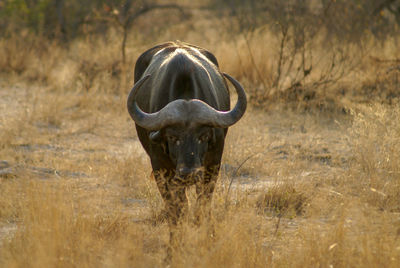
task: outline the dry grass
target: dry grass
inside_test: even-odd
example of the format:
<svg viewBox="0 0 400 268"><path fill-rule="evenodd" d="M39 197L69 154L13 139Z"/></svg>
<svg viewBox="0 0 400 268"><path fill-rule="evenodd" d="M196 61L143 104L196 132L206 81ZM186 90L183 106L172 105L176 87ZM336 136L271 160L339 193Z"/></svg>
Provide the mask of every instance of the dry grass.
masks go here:
<svg viewBox="0 0 400 268"><path fill-rule="evenodd" d="M346 77L326 87L313 88L317 97L313 99L287 99L283 93L278 100L273 97L265 99L266 110L251 105L245 117L229 130L219 183L214 196L211 221L197 228L189 220L182 223L180 230L180 242L175 249L171 267L400 267L400 155L400 107L391 93L399 89L397 64L382 62L367 57L358 59L362 64L348 73ZM125 99L131 83L134 60L148 45L140 35L133 36L128 51L128 69L120 65L116 33L110 33L106 39L77 40L66 49L51 43L41 46L40 38L23 35L33 43L26 48L17 36L0 42L0 56L13 55L9 60L0 57L2 74L0 84L0 162L0 185L0 267L163 267L168 238L168 228L165 222L156 220L164 206L150 173L149 161L137 139L133 125L125 110ZM216 51L222 70L240 78L252 94L262 88L242 36L217 42L218 31L209 27L210 22L192 20L189 27L178 25L153 41L181 38ZM252 38L250 46L259 72L271 75L276 57L276 44L265 42L275 36L267 35ZM400 58L393 38L380 47L369 39L368 48L374 58L394 59ZM320 113L320 102L333 104L330 113ZM194 194L190 190L188 199L193 202ZM295 102L295 110L286 108Z"/></svg>

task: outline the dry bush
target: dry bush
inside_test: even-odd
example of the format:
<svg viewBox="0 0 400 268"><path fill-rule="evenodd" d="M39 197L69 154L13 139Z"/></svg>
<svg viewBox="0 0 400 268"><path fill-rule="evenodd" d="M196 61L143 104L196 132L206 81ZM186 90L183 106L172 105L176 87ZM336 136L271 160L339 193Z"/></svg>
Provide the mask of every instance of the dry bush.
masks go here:
<svg viewBox="0 0 400 268"><path fill-rule="evenodd" d="M373 67L374 73L367 77L362 81L362 85L360 90L354 92L354 99L364 103L366 99L373 99L380 102L390 104L397 104L399 96L400 80L400 60L381 60L378 58L372 58L370 63Z"/></svg>
<svg viewBox="0 0 400 268"><path fill-rule="evenodd" d="M249 265L256 267L264 267L270 265L270 251L264 244L264 236L269 233L270 223L263 220L250 210L241 208L237 208L229 212L215 211L219 217L217 221L212 221L208 224L201 226L200 228L185 224L182 228L182 238L176 250L176 258L173 259L172 265L178 267L219 267L223 266L236 267L241 267ZM225 216L222 220L220 213ZM210 231L214 228L214 232Z"/></svg>
<svg viewBox="0 0 400 268"><path fill-rule="evenodd" d="M339 98L342 94L336 84L350 76L361 62L362 50L357 46L333 41L329 43L324 39L326 33L322 32L312 35L306 32L299 36L293 29L282 29L282 33L275 34L264 28L256 30L252 33L235 36L233 40L222 44L216 54L224 68L243 81L249 94L249 100L256 107L267 109L272 105L277 104L301 110L314 111L343 112L346 108Z"/></svg>
<svg viewBox="0 0 400 268"><path fill-rule="evenodd" d="M2 38L0 41L0 54L3 55L0 60L0 68L2 72L18 75L19 79L24 78L32 81L46 83L48 80L48 76L52 69L60 63L59 61L62 54L65 53L63 48L58 45L56 41L49 40L39 35L34 35L24 31L20 35L14 34L7 38Z"/></svg>
<svg viewBox="0 0 400 268"><path fill-rule="evenodd" d="M377 104L366 107L362 106L355 116L354 123L351 130L351 135L352 145L354 152L354 168L351 173L351 178L358 182L359 186L356 189L361 192L361 196L370 204L380 209L394 212L398 212L400 208L400 169L399 156L400 148L400 129L397 123L400 117L400 110L398 105L390 106Z"/></svg>
<svg viewBox="0 0 400 268"><path fill-rule="evenodd" d="M17 209L18 228L13 236L2 245L0 265L6 267L22 267L27 265L31 267L56 266L96 266L100 265L111 266L133 266L138 267L161 266L166 247L168 228L165 224L155 226L136 220L121 207L100 195L96 198L89 198L78 183L41 181L27 179L9 194L22 196L16 203ZM212 221L200 227L195 227L189 222L183 224L180 231L181 239L175 250L172 265L176 267L219 267L226 265L241 267L249 263L256 267L265 267L269 262L270 250L264 246L264 237L269 231L270 223L257 216L255 212L243 206L227 211L222 207L214 213L218 221ZM213 228L214 234L210 233Z"/></svg>
<svg viewBox="0 0 400 268"><path fill-rule="evenodd" d="M98 93L122 94L127 90L120 88L128 85L122 85L122 79L127 75L126 71L130 74L133 73L134 60L135 56L133 56L129 53L129 60L127 64L129 66L133 66L128 70L124 70L118 54L120 49L118 43L113 41L119 37L113 30L104 38L99 38L93 37L86 40L78 40L72 43L69 52L68 57L73 65L75 75L74 83L71 85L72 89L76 89L84 91L94 91ZM132 80L132 76L129 76L129 81Z"/></svg>
<svg viewBox="0 0 400 268"><path fill-rule="evenodd" d="M78 39L68 45L68 49L66 49L55 41L49 40L41 36L36 36L29 33L25 33L1 39L0 44L0 53L5 56L0 58L0 68L5 76L15 74L15 80L19 80L23 79L47 86L57 91L64 90L75 92L79 92L106 93L114 95L124 95L130 84L126 82L133 80L133 72L134 60L138 55L138 51L134 48L128 50L128 59L127 66L133 66L125 70L119 58L120 45L112 41L118 37L114 31L110 31L108 35L102 38L98 37L88 37L86 40Z"/></svg>
<svg viewBox="0 0 400 268"><path fill-rule="evenodd" d="M355 202L345 202L340 208L336 217L330 220L330 224L324 224L324 220L314 221L310 218L306 223L304 220L299 228L286 245L283 255L275 262L277 267L345 267L396 267L399 262L398 244L395 233L396 229L393 225L392 217L380 216L369 208L362 208ZM379 218L374 221L375 217Z"/></svg>
<svg viewBox="0 0 400 268"><path fill-rule="evenodd" d="M307 205L307 198L304 193L300 192L296 188L295 186L288 183L272 185L266 192L260 195L257 201L257 207L261 213L271 213L274 215L293 217L297 215L301 215Z"/></svg>
<svg viewBox="0 0 400 268"><path fill-rule="evenodd" d="M20 224L24 228L19 228L11 241L7 242L2 251L1 265L8 267L19 267L28 266L32 267L55 266L90 266L102 263L106 263L109 258L129 253L124 248L126 242L125 238L129 237L131 253L124 255L124 261L131 258L133 263L137 262L136 256L141 252L141 243L143 236L139 231L129 232L129 219L116 209L114 213L108 214L94 207L88 207L79 197L80 193L76 187L69 184L45 182L31 182L22 184L23 197L19 201L19 212ZM103 207L108 205L100 201ZM19 252L25 252L22 257Z"/></svg>

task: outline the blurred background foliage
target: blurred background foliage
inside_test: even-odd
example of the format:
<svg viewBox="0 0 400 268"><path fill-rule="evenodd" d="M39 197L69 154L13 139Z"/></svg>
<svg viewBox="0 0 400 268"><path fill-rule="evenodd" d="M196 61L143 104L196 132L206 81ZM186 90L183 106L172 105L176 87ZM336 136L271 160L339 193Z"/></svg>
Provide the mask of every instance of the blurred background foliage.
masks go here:
<svg viewBox="0 0 400 268"><path fill-rule="evenodd" d="M239 0L212 0L210 4L217 12L227 13L231 16L236 18L240 21L238 30L242 31L247 30L251 30L267 24L278 24L285 27L291 27L302 26L306 24L310 27L316 29L323 29L339 38L354 41L366 32L371 32L375 35L380 36L392 33L397 30L400 23L400 1L396 0L291 0L287 1L271 0L251 0L247 1Z"/></svg>
<svg viewBox="0 0 400 268"><path fill-rule="evenodd" d="M215 53L223 70L232 74L248 88L249 100L256 107L267 108L272 103L282 102L286 107L290 102L297 108L308 110L347 111L341 101L343 95L362 102L374 97L390 103L399 96L399 83L400 0L176 0L0 0L0 56L0 73L13 73L33 81L43 82L61 87L90 89L105 88L109 91L123 95L120 91L127 88L132 75L131 69L138 54L156 43L177 39L202 46ZM358 73L357 84L352 79ZM65 83L57 80L67 81L76 81Z"/></svg>
<svg viewBox="0 0 400 268"><path fill-rule="evenodd" d="M307 26L311 33L322 29L340 39L356 42L364 33L369 32L381 38L398 30L400 23L400 0L291 0L287 1L273 0L206 0L186 1L172 0L168 1L146 0L17 0L0 0L0 30L2 36L6 36L12 32L26 30L51 38L70 40L85 34L104 34L109 28L126 24L130 27L136 27L130 22L148 11L159 8L180 8L180 12L187 16L195 9L206 9L218 16L228 17L231 22L230 29L236 32L251 31L266 25L272 25L277 32L283 28ZM170 16L165 16L164 26L167 27Z"/></svg>

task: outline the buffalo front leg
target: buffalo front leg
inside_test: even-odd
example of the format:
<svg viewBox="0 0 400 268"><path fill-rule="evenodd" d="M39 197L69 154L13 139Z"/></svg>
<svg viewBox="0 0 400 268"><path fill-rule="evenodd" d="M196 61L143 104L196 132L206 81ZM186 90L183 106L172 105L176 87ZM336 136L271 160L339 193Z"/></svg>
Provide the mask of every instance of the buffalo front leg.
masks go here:
<svg viewBox="0 0 400 268"><path fill-rule="evenodd" d="M211 205L212 197L215 187L217 179L219 168L214 168L212 169L207 169L202 180L198 183L196 185L197 200L196 204L195 213L195 223L199 226L203 220L207 220L210 219L211 213Z"/></svg>
<svg viewBox="0 0 400 268"><path fill-rule="evenodd" d="M170 173L158 174L155 173L155 177L157 185L163 199L170 232L170 239L169 244L167 250L167 254L166 261L169 262L172 257L172 252L173 248L178 244L179 240L179 233L178 226L179 222L185 214L187 210L188 204L186 194L186 190L184 187L172 184L170 179L174 178L174 174L171 171Z"/></svg>
<svg viewBox="0 0 400 268"><path fill-rule="evenodd" d="M175 175L173 171L160 172L158 171L153 173L160 193L163 199L165 207L165 212L167 216L169 223L173 225L177 225L180 219L185 213L187 210L188 203L186 195L186 191L185 187L177 185L172 182Z"/></svg>

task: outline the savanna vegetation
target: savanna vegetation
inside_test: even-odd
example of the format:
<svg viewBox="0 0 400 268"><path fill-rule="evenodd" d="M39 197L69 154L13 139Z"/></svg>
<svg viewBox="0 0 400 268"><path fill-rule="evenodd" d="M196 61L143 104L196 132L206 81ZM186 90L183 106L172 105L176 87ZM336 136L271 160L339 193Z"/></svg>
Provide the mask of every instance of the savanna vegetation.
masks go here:
<svg viewBox="0 0 400 268"><path fill-rule="evenodd" d="M243 119L229 130L219 181L213 200L211 220L199 226L194 225L191 212L179 226L179 242L174 248L171 267L400 267L400 55L400 0L311 0L297 1L259 0L174 0L168 1L140 0L5 0L0 2L0 267L163 267L169 235L168 225L162 218L163 203L152 177L150 163L137 138L134 126L126 110L126 97L133 83L133 67L138 56L153 45L170 40L180 40L201 46L216 54L221 70L239 79L248 93L249 107ZM188 191L188 198L192 204L195 197L194 191Z"/></svg>

